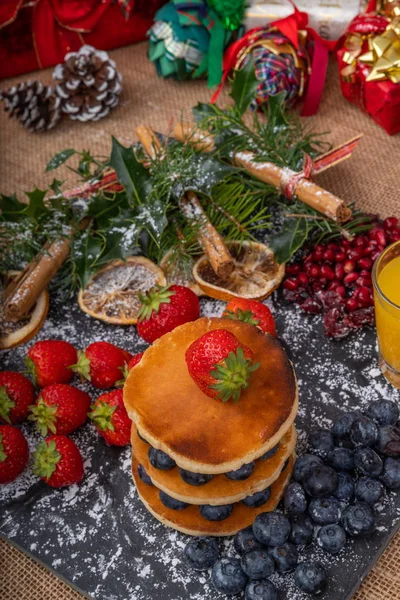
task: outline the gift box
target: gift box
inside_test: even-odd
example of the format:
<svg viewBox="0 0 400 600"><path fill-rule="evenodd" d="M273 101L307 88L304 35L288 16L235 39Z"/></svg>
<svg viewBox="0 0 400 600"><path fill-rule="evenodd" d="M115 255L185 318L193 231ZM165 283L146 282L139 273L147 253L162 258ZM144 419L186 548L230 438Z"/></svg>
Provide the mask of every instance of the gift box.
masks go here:
<svg viewBox="0 0 400 600"><path fill-rule="evenodd" d="M392 135L400 132L400 19L390 20L375 13L360 15L354 19L341 41L337 52L341 90L345 98L358 106L372 117L374 121Z"/></svg>
<svg viewBox="0 0 400 600"><path fill-rule="evenodd" d="M157 9L166 2L160 0L0 0L0 78L12 76L38 69L52 66L63 61L66 53L78 50L82 44L89 44L99 49L106 50L144 40Z"/></svg>

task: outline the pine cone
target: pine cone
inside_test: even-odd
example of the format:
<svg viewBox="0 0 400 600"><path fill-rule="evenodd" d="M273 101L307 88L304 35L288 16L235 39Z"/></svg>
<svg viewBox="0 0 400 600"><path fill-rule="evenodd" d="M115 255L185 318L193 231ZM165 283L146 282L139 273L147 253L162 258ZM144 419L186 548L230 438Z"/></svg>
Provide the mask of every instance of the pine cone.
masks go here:
<svg viewBox="0 0 400 600"><path fill-rule="evenodd" d="M13 117L20 121L23 126L30 131L35 132L39 132L51 129L56 125L59 120L61 115L60 108L60 98L55 94L54 89L50 86L46 86L38 81L26 81L1 92L0 98L5 104L5 111L8 112L10 117Z"/></svg>
<svg viewBox="0 0 400 600"><path fill-rule="evenodd" d="M56 91L61 99L61 110L68 114L70 118L85 121L91 120L96 121L106 116L118 103L120 94L122 90L121 77L116 68L115 62L111 60L106 52L97 50L91 46L83 45L78 52L68 53L65 57L65 63L56 66L53 73L53 79L57 82Z"/></svg>

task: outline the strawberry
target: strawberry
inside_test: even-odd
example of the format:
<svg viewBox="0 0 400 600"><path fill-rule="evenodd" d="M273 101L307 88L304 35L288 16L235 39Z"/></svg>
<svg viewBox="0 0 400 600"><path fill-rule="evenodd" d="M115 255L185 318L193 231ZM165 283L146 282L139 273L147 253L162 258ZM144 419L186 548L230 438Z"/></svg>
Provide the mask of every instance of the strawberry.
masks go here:
<svg viewBox="0 0 400 600"><path fill-rule="evenodd" d="M120 380L116 382L115 386L121 387L123 386L128 376L131 369L139 363L144 353L145 352L140 352L139 354L133 355L129 362L124 364L124 368L123 366L122 371L123 376Z"/></svg>
<svg viewBox="0 0 400 600"><path fill-rule="evenodd" d="M27 419L36 422L36 429L45 437L50 431L54 434L62 435L66 435L72 432L79 427L86 421L91 401L90 396L86 393L72 386L65 384L53 384L42 389L36 401L35 405L30 406L31 414Z"/></svg>
<svg viewBox="0 0 400 600"><path fill-rule="evenodd" d="M93 422L97 430L109 445L124 446L130 444L130 436L132 424L123 402L123 391L119 389L102 394L98 397L92 405L89 417Z"/></svg>
<svg viewBox="0 0 400 600"><path fill-rule="evenodd" d="M228 302L223 314L222 317L242 321L259 327L264 332L276 336L276 328L275 321L269 308L264 304L256 300L241 298L234 298Z"/></svg>
<svg viewBox="0 0 400 600"><path fill-rule="evenodd" d="M170 332L178 326L188 322L193 321L199 318L200 310L199 300L195 293L189 288L176 284L163 287L158 286L147 292L146 295L138 295L142 305L139 313L139 317L137 325L137 330L140 336L146 341L151 343L166 333Z"/></svg>
<svg viewBox="0 0 400 600"><path fill-rule="evenodd" d="M56 383L69 383L73 375L70 367L77 362L77 352L73 346L69 342L58 340L43 340L35 343L29 350L25 359L26 366L33 379L33 383L39 387L44 387Z"/></svg>
<svg viewBox="0 0 400 600"><path fill-rule="evenodd" d="M129 362L132 357L130 353L110 343L103 341L91 343L84 351L79 351L77 364L73 365L72 369L91 382L93 386L103 389L112 388L121 378L121 374L123 374L124 366Z"/></svg>
<svg viewBox="0 0 400 600"><path fill-rule="evenodd" d="M64 435L53 435L48 437L39 444L33 454L34 460L33 472L52 487L58 488L77 483L83 479L84 474L83 461L79 449L71 439Z"/></svg>
<svg viewBox="0 0 400 600"><path fill-rule="evenodd" d="M28 444L23 434L18 428L7 425L0 425L0 484L12 482L24 469L28 461L29 455L29 451Z"/></svg>
<svg viewBox="0 0 400 600"><path fill-rule="evenodd" d="M0 423L16 424L24 420L27 416L29 411L29 407L34 401L35 392L32 383L23 375L19 373L10 371L4 371L0 373Z"/></svg>
<svg viewBox="0 0 400 600"><path fill-rule="evenodd" d="M199 388L209 397L219 399L225 402L232 398L235 402L239 400L242 390L248 387L251 373L259 367L259 363L253 363L254 353L250 348L240 343L234 334L224 329L216 329L206 333L192 343L186 351L185 357L189 373L192 378Z"/></svg>

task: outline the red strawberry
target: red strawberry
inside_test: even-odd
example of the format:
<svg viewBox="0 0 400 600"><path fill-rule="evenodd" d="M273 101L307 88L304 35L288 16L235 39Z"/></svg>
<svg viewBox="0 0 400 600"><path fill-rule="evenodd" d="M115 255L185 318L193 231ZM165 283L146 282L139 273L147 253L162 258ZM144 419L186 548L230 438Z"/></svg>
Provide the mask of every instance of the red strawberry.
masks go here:
<svg viewBox="0 0 400 600"><path fill-rule="evenodd" d="M103 394L99 396L91 407L91 411L88 416L93 422L98 432L106 441L108 445L125 446L130 443L130 436L132 424L123 402L123 390L117 389Z"/></svg>
<svg viewBox="0 0 400 600"><path fill-rule="evenodd" d="M264 304L256 300L241 298L234 298L228 302L223 314L222 317L242 321L259 327L264 332L276 336L276 327L274 318L269 308Z"/></svg>
<svg viewBox="0 0 400 600"><path fill-rule="evenodd" d="M128 376L131 369L139 363L144 353L145 352L140 352L139 354L133 355L129 362L130 363L125 363L124 367L122 369L123 378L116 382L115 386L121 387L123 386Z"/></svg>
<svg viewBox="0 0 400 600"><path fill-rule="evenodd" d="M62 487L77 483L83 479L84 474L83 461L79 449L71 439L64 435L53 435L40 442L33 454L34 460L33 472L42 479L49 485L56 488Z"/></svg>
<svg viewBox="0 0 400 600"><path fill-rule="evenodd" d="M8 425L0 425L0 484L8 483L14 480L24 469L28 461L29 455L29 450L27 442L21 431L15 427Z"/></svg>
<svg viewBox="0 0 400 600"><path fill-rule="evenodd" d="M34 384L40 387L44 387L56 383L67 383L71 380L73 373L70 367L77 362L77 352L73 346L69 342L58 340L43 340L35 343L29 350L25 360L27 368L32 377Z"/></svg>
<svg viewBox="0 0 400 600"><path fill-rule="evenodd" d="M253 362L254 354L250 348L240 343L234 334L224 329L217 329L206 333L192 343L186 351L185 356L189 374L200 389L209 397L227 401L232 397L235 402L239 400L242 390L248 387L250 374L260 366Z"/></svg>
<svg viewBox="0 0 400 600"><path fill-rule="evenodd" d="M27 417L29 410L29 406L34 402L35 392L32 383L23 375L19 373L10 371L4 371L0 373L0 422L14 424L21 422Z"/></svg>
<svg viewBox="0 0 400 600"><path fill-rule="evenodd" d="M62 435L66 435L72 432L79 427L86 421L91 401L90 396L86 393L72 386L65 384L53 384L42 389L37 399L36 404L30 407L31 413L28 419L36 422L36 429L44 436L48 435L49 431L55 434Z"/></svg>
<svg viewBox="0 0 400 600"><path fill-rule="evenodd" d="M178 326L188 322L193 321L199 318L200 310L199 300L195 293L189 288L179 285L171 285L164 287L158 286L149 291L145 296L141 295L139 296L142 306L139 312L139 319L137 325L137 330L140 336L146 341L151 343L166 333L170 332Z"/></svg>
<svg viewBox="0 0 400 600"><path fill-rule="evenodd" d="M118 381L121 380L121 374L123 374L124 366L129 362L132 357L130 353L108 342L101 341L90 344L85 351L79 351L78 356L78 362L73 366L73 370L91 382L94 386L102 389L106 389L115 386Z"/></svg>

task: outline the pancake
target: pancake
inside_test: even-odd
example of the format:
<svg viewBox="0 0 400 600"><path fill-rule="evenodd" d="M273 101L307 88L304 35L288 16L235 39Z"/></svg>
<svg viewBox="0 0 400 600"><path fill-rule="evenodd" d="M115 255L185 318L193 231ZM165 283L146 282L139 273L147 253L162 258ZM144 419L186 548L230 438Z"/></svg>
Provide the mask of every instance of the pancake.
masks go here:
<svg viewBox="0 0 400 600"><path fill-rule="evenodd" d="M153 467L150 462L148 456L149 445L141 440L138 435L135 427L133 425L131 439L135 459L141 463L152 480L154 485L176 499L192 504L199 504L222 505L237 502L244 498L268 487L279 477L286 459L293 454L297 436L294 426L285 434L275 455L266 460L257 459L254 471L250 477L243 481L235 481L228 478L223 474L215 475L212 480L201 486L188 485L182 478L177 467L167 471L162 471Z"/></svg>
<svg viewBox="0 0 400 600"><path fill-rule="evenodd" d="M159 498L159 490L154 486L150 486L141 481L137 473L137 460L133 460L132 468L133 478L140 498L145 506L153 516L165 525L189 535L200 536L206 535L211 536L226 536L235 534L241 529L251 525L258 514L274 510L278 504L291 477L294 461L294 455L292 455L287 468L271 486L271 496L267 503L257 508L251 508L240 503L236 504L231 515L227 519L218 522L205 520L201 515L198 506L191 505L180 511L169 509L163 505Z"/></svg>
<svg viewBox="0 0 400 600"><path fill-rule="evenodd" d="M213 474L223 473L233 470L261 456L279 442L291 426L296 416L298 405L297 383L292 365L278 340L253 326L242 322L226 319L204 317L193 322L187 323L164 335L146 350L140 363L130 371L124 387L124 402L128 413L142 435L154 447L162 450L172 457L180 467L195 472ZM260 367L252 373L249 387L244 390L238 403L231 401L225 403L208 397L201 391L190 377L185 360L185 352L191 343L208 331L222 328L230 331L244 344L251 348Z"/></svg>

